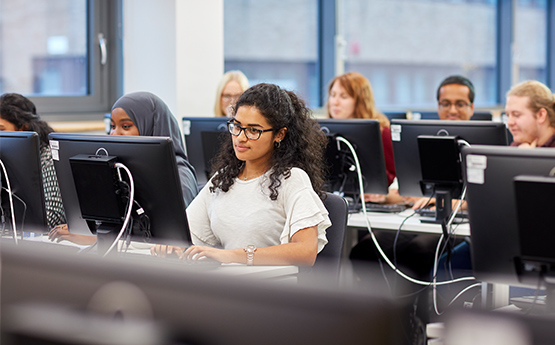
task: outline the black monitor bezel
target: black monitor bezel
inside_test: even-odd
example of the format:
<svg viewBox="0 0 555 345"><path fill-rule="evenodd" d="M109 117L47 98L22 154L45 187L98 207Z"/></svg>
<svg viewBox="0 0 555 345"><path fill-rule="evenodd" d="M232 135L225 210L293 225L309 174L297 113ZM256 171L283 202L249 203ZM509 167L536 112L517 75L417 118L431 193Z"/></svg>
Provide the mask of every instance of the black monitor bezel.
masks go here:
<svg viewBox="0 0 555 345"><path fill-rule="evenodd" d="M388 190L388 183L380 125L377 119L316 119L319 125L321 130L328 135L334 135L343 137L349 141L354 147L360 163L364 184L364 193L387 194ZM360 195L358 183L354 183L352 190L348 190L348 194ZM327 148L326 153L326 159L329 166L334 166L331 162L333 159L331 151ZM347 149L344 143L341 143L342 151ZM332 137L328 145L335 142ZM334 167L330 167L331 172ZM355 173L352 174L354 179Z"/></svg>
<svg viewBox="0 0 555 345"><path fill-rule="evenodd" d="M48 232L48 223L46 209L42 170L40 146L40 138L36 132L22 131L0 131L0 158L3 162L6 168L10 181L12 192L18 196L26 203L27 207L23 224L19 221L23 216L23 208L21 204L15 197L13 198L16 223L16 229L20 230L39 233L43 233ZM7 214L10 214L9 201L7 194L2 191L2 203ZM3 171L0 171L0 175L4 175Z"/></svg>
<svg viewBox="0 0 555 345"><path fill-rule="evenodd" d="M456 136L472 145L507 145L507 134L506 127L503 123L488 121L458 121L436 120L397 120L393 119L391 123L392 141L396 172L399 188L399 194L405 196L415 196L420 197L425 196L422 192L420 182L422 178L420 161L418 149L417 139L419 135L438 135L438 133L448 136ZM490 131L497 136L484 136L484 131Z"/></svg>
<svg viewBox="0 0 555 345"><path fill-rule="evenodd" d="M65 207L69 230L73 233L86 234L91 234L86 221L82 218L69 159L79 154L106 154L118 157L118 162L122 163L130 170L134 180L135 188L135 199L141 206L150 219L150 230L153 242L160 243L174 243L178 244L191 243L191 236L189 230L184 199L172 141L167 137L127 136L119 136L55 133L51 133L49 137L51 146L57 158L54 162Z"/></svg>
<svg viewBox="0 0 555 345"><path fill-rule="evenodd" d="M516 286L537 287L537 277L531 282L522 280L517 271L517 259L521 256L520 247L514 184L514 178L521 175L548 176L555 167L555 150L548 148L537 148L533 150L526 150L515 147L504 147L476 145L472 147L466 147L462 150L467 191L468 210L471 233L471 251L474 274L477 279L484 282L506 284Z"/></svg>
<svg viewBox="0 0 555 345"><path fill-rule="evenodd" d="M205 131L208 135L215 134L211 137L217 139L229 138L225 133L229 134L226 123L232 118L226 117L183 117L182 122L186 151L189 161L195 169L197 173L197 181L200 186L206 185L211 175L211 161L217 151L212 144L218 145L217 143L211 142L207 143L202 137ZM216 133L224 134L218 137Z"/></svg>
<svg viewBox="0 0 555 345"><path fill-rule="evenodd" d="M365 344L370 343L392 345L403 344L405 339L398 329L398 321L408 304L394 300L381 289L349 289L342 291L331 286L312 283L297 285L265 278L265 270L271 278L274 274L269 267L252 275L223 266L222 272L207 272L191 265L173 264L154 258L99 257L74 254L37 243L28 243L24 248L4 244L0 253L2 268L2 319L29 325L28 318L11 318L17 306L44 307L57 307L72 314L95 316L122 325L121 317L130 322L135 316L162 326L169 338L162 343L197 344L249 344L330 343ZM20 334L29 329L37 329L35 321L30 327L19 328ZM37 277L41 277L40 288L21 288L36 286ZM68 332L76 331L76 327L64 324ZM67 339L61 331L56 339ZM104 329L97 327L93 330L101 333Z"/></svg>

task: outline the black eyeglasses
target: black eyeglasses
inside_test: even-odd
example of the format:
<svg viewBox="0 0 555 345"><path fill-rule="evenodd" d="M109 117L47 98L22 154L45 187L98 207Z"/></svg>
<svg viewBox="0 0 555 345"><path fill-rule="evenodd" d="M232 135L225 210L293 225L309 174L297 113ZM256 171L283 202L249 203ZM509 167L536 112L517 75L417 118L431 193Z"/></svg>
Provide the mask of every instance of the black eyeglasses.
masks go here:
<svg viewBox="0 0 555 345"><path fill-rule="evenodd" d="M452 103L448 101L443 101L438 103L439 107L443 110L447 110L451 108L452 105L454 105L457 110L462 110L471 105L469 103L462 101L458 101L454 103Z"/></svg>
<svg viewBox="0 0 555 345"><path fill-rule="evenodd" d="M258 140L262 134L262 133L266 132L273 131L273 128L263 130L258 128L252 127L244 127L234 122L230 121L228 122L227 123L228 129L231 134L235 136L239 136L241 133L241 131L244 131L246 137L250 140Z"/></svg>

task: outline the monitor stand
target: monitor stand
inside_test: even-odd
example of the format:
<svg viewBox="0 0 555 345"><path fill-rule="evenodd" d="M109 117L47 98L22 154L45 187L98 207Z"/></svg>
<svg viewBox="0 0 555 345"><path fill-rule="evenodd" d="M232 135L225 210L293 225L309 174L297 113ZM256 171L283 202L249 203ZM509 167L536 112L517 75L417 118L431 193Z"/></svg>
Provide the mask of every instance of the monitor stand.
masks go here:
<svg viewBox="0 0 555 345"><path fill-rule="evenodd" d="M97 242L97 249L99 254L103 255L107 252L110 247L114 242L118 234L121 229L122 224L116 223L101 223L96 230ZM114 253L118 251L113 251Z"/></svg>
<svg viewBox="0 0 555 345"><path fill-rule="evenodd" d="M436 194L436 218L421 218L420 221L422 223L431 223L440 224L447 221L450 216L451 216L452 212L452 195L450 189L438 189L435 194Z"/></svg>

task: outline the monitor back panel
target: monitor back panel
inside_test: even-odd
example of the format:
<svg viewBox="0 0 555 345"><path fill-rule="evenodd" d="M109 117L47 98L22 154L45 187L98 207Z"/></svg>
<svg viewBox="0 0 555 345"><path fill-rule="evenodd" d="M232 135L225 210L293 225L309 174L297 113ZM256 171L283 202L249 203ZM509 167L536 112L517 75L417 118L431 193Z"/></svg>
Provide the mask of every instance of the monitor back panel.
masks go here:
<svg viewBox="0 0 555 345"><path fill-rule="evenodd" d="M422 196L420 182L422 179L420 159L418 148L417 139L419 135L438 136L458 136L473 145L507 145L506 129L504 124L487 121L453 121L439 120L435 121L431 120L392 120L391 124L392 140L396 173L399 185L399 193L404 196Z"/></svg>

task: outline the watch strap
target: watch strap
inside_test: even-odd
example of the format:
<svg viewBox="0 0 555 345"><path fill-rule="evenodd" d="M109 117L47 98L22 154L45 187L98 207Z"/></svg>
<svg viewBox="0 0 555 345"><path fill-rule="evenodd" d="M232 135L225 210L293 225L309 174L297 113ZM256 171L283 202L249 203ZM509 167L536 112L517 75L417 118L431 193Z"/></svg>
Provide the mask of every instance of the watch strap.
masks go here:
<svg viewBox="0 0 555 345"><path fill-rule="evenodd" d="M248 266L252 266L253 265L254 257L254 252L255 252L257 248L253 245L247 245L244 249L245 253L246 251L247 259L247 264Z"/></svg>

